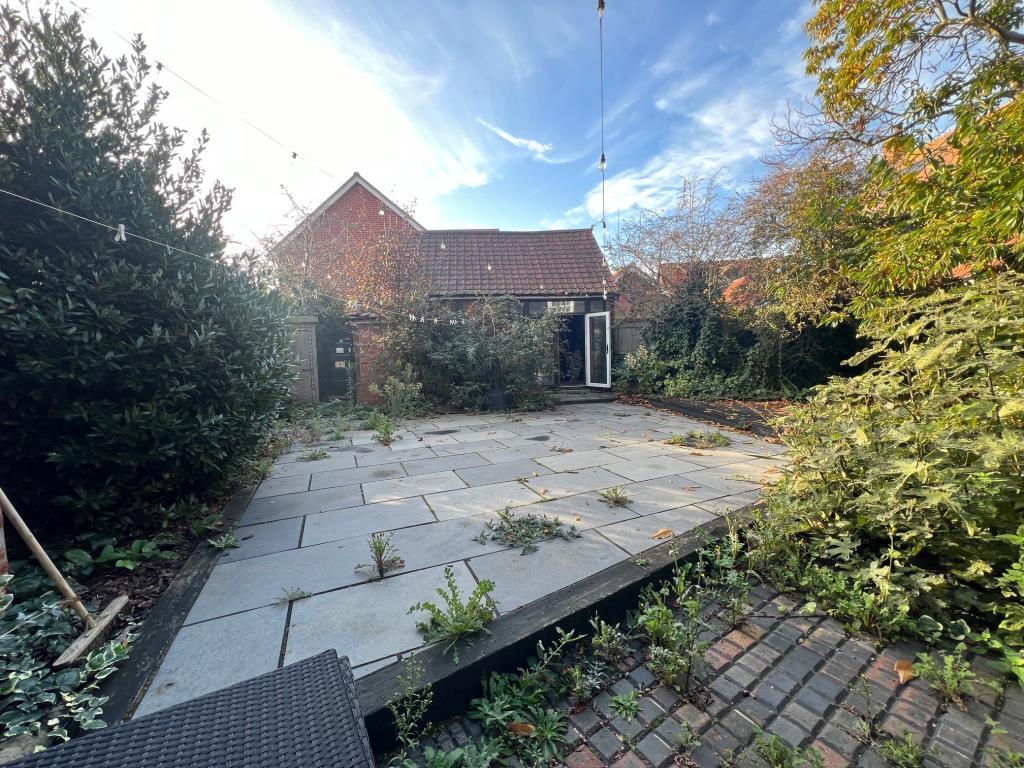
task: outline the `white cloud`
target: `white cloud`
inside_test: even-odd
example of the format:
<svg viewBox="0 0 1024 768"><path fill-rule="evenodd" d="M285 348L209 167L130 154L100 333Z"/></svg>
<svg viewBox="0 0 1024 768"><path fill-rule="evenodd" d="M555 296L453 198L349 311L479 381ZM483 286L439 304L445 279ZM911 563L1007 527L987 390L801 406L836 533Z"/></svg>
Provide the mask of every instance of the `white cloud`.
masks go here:
<svg viewBox="0 0 1024 768"><path fill-rule="evenodd" d="M705 22L708 27L714 26L721 21L721 16L714 11L710 11L705 18Z"/></svg>
<svg viewBox="0 0 1024 768"><path fill-rule="evenodd" d="M545 159L545 155L553 149L553 145L535 140L515 136L507 131L477 116L476 121L485 127L513 146L526 149L532 153L536 159Z"/></svg>
<svg viewBox="0 0 1024 768"><path fill-rule="evenodd" d="M299 6L302 15L271 0L253 0L241 11L236 3L181 0L173 4L140 3L129 0L91 0L83 25L112 58L124 54L127 47L110 29L126 34L143 33L151 60L160 60L218 99L217 105L164 72L157 75L158 82L172 92L158 119L186 130L193 139L205 127L211 138L204 165L208 175L235 189L234 206L224 222L230 237L247 246L282 221L289 208L280 186L284 185L303 202L315 207L355 170L401 202L415 200L417 217L428 226L444 226L437 200L458 188L485 185L493 164L455 117L430 106L445 85L445 73L420 64L413 68L382 54L377 45L333 15L320 22L311 6ZM281 141L288 149L276 145L242 122L243 117ZM292 159L289 149L313 162Z"/></svg>

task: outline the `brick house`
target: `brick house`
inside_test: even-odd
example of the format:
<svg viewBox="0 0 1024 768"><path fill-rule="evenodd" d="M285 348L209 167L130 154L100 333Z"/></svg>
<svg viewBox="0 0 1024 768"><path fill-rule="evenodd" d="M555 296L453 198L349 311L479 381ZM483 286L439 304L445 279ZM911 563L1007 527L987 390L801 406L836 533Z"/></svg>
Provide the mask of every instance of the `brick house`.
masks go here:
<svg viewBox="0 0 1024 768"><path fill-rule="evenodd" d="M609 287L609 270L591 229L508 232L495 229L453 230L428 230L356 172L275 247L275 251L306 249L331 256L325 261L330 265L369 240L387 238L398 242L422 264L431 298L456 304L471 302L483 296L511 296L520 300L524 313L558 312L566 318L558 338L553 339L552 352L559 355L559 378L551 385L611 388L611 318L615 295ZM341 323L307 318L300 340L312 348L297 350L309 381L304 396L315 400L347 395L354 386L356 403L373 404L375 399L368 387L383 380L386 352L373 343L381 320L368 308L355 308ZM320 326L309 333L309 325Z"/></svg>

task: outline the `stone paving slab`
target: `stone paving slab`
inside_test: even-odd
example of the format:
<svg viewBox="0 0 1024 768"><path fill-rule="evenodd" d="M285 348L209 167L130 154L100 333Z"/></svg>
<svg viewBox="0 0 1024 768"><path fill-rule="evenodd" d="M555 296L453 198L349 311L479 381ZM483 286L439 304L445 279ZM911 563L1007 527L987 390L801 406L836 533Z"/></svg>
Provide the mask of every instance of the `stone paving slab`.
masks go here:
<svg viewBox="0 0 1024 768"><path fill-rule="evenodd" d="M511 481L426 495L425 499L439 520L461 517L502 510L506 507L517 507L541 502L541 497L521 482Z"/></svg>
<svg viewBox="0 0 1024 768"><path fill-rule="evenodd" d="M648 458L608 464L604 468L632 481L637 482L684 473L699 469L698 465L676 458L664 456L659 456Z"/></svg>
<svg viewBox="0 0 1024 768"><path fill-rule="evenodd" d="M287 613L283 607L273 606L183 628L179 631L135 714L143 715L243 681L277 668Z"/></svg>
<svg viewBox="0 0 1024 768"><path fill-rule="evenodd" d="M525 555L517 548L469 559L469 565L479 579L491 579L496 584L492 595L503 613L513 610L613 565L623 560L623 550L592 532L586 532L578 539L569 540L559 539L543 542L535 551Z"/></svg>
<svg viewBox="0 0 1024 768"><path fill-rule="evenodd" d="M600 490L622 485L626 482L622 476L613 473L602 467L593 467L574 471L566 472L524 481L526 485L534 489L544 497L550 499L573 495L595 490Z"/></svg>
<svg viewBox="0 0 1024 768"><path fill-rule="evenodd" d="M298 517L319 512L355 506L363 504L363 496L359 486L345 486L301 493L297 493L266 498L254 498L249 504L240 522L244 525L248 525L293 517Z"/></svg>
<svg viewBox="0 0 1024 768"><path fill-rule="evenodd" d="M287 647L284 662L288 664L332 648L343 649L354 666L409 650L422 644L422 639L415 627L415 621L425 618L425 614L405 615L411 605L426 600L437 601L436 588L443 586L443 566L423 571L401 575L379 581L363 583L356 587L311 597L293 604ZM477 583L464 563L455 563L456 582L464 594L470 594Z"/></svg>
<svg viewBox="0 0 1024 768"><path fill-rule="evenodd" d="M357 465L361 467L368 467L405 461L434 458L438 455L431 447L417 445L401 450L393 450L389 448L383 448L355 456Z"/></svg>
<svg viewBox="0 0 1024 768"><path fill-rule="evenodd" d="M272 477L265 480L261 483L254 495L256 499L295 493L308 490L310 475L309 471L298 475L285 477Z"/></svg>
<svg viewBox="0 0 1024 768"><path fill-rule="evenodd" d="M331 454L324 458L315 460L305 460L298 458L292 461L275 465L270 474L271 478L308 475L314 472L322 472L339 469L348 469L356 466L355 454L351 452ZM300 456L307 453L302 452Z"/></svg>
<svg viewBox="0 0 1024 768"><path fill-rule="evenodd" d="M661 526L680 533L701 521L757 499L761 481L770 481L785 458L774 445L736 433L732 446L696 452L664 444L665 436L707 426L675 416L621 403L593 403L509 419L505 414L431 416L402 424L403 438L389 447L373 442L371 431L350 432L344 439L316 444L328 457L304 463L297 459L312 446L297 445L280 458L247 507L236 534L243 537L242 546L221 557L186 619L182 643L200 635L190 629L204 627L206 642L237 649L246 617L274 615L282 619L261 625L276 633L277 659L282 653L290 661L332 646L351 657L360 675L424 648L407 608L418 600L432 598L445 564L454 563L466 593L481 578L494 577L502 610L513 610L625 559L657 542L648 537ZM531 554L476 540L485 523L508 505L518 514L530 512L557 516L584 532L579 539L542 541ZM377 531L389 531L405 566L377 584L355 567L370 560L366 539ZM290 588L304 589L314 596L291 603L288 633L283 618L290 609L273 604ZM631 501L625 507L608 506L597 491L620 485ZM200 690L203 678L182 683L182 691ZM258 653L250 666L253 675L263 671ZM238 654L231 662L246 665L246 654ZM206 675L204 666L196 664L196 678ZM193 674L182 666L174 675Z"/></svg>
<svg viewBox="0 0 1024 768"><path fill-rule="evenodd" d="M232 562L295 548L298 544L303 526L302 517L296 517L253 525L236 527L233 532L240 542L240 547L224 550L219 559L220 562Z"/></svg>
<svg viewBox="0 0 1024 768"><path fill-rule="evenodd" d="M448 470L457 470L490 464L476 453L467 453L433 458L429 458L410 461L402 460L402 465L409 476L428 474Z"/></svg>
<svg viewBox="0 0 1024 768"><path fill-rule="evenodd" d="M368 560L366 543L361 539L352 539L285 551L216 566L187 617L186 625L272 604L283 596L284 590L298 588L314 594L361 582L366 578L355 572L355 566Z"/></svg>
<svg viewBox="0 0 1024 768"><path fill-rule="evenodd" d="M548 501L530 510L549 516L557 517L567 525L574 525L581 531L602 526L636 517L636 513L627 507L610 505L596 493L586 493Z"/></svg>
<svg viewBox="0 0 1024 768"><path fill-rule="evenodd" d="M363 483L363 494L367 503L391 500L466 487L464 483L453 470L422 475L410 478Z"/></svg>
<svg viewBox="0 0 1024 768"><path fill-rule="evenodd" d="M714 519L717 515L693 505L682 508L660 512L608 525L600 528L600 533L611 541L632 554L636 554L663 543L664 539L653 539L652 536L664 528L670 529L673 535L680 535Z"/></svg>
<svg viewBox="0 0 1024 768"><path fill-rule="evenodd" d="M647 515L719 497L723 495L721 490L708 486L702 485L691 476L686 474L659 478L630 484L626 488L628 499L626 507L641 515Z"/></svg>
<svg viewBox="0 0 1024 768"><path fill-rule="evenodd" d="M495 464L485 463L484 465L461 469L457 469L456 473L470 486L475 486L512 481L551 474L551 470L531 459L520 459Z"/></svg>
<svg viewBox="0 0 1024 768"><path fill-rule="evenodd" d="M419 496L309 515L307 515L302 535L302 547L355 537L365 537L374 532L390 530L432 522L436 519L423 499Z"/></svg>

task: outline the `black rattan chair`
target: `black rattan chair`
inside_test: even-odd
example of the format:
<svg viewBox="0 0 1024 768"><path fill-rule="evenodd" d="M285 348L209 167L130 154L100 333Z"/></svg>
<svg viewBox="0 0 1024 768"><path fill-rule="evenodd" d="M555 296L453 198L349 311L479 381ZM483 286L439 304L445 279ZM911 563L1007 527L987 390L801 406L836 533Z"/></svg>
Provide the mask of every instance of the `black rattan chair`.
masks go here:
<svg viewBox="0 0 1024 768"><path fill-rule="evenodd" d="M348 660L332 650L221 690L79 738L9 764L11 768L120 768L131 765L147 768L375 768Z"/></svg>

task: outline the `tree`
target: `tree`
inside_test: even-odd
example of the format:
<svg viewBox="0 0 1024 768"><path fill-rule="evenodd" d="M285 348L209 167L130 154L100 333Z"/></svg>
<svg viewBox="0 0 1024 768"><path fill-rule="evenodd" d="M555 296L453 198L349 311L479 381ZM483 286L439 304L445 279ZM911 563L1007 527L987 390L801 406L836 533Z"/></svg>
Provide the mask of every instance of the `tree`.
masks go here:
<svg viewBox="0 0 1024 768"><path fill-rule="evenodd" d="M790 324L815 323L830 320L845 308L856 289L842 269L851 260L851 251L861 237L856 221L860 218L858 196L867 178L865 166L852 156L820 149L804 158L778 162L744 198L739 219L746 231L749 279L766 296L764 311L781 314Z"/></svg>
<svg viewBox="0 0 1024 768"><path fill-rule="evenodd" d="M683 179L672 207L664 211L639 208L623 227L612 248L611 259L616 266L622 268L632 264L652 280L663 296L668 296L684 277L685 271L699 264L710 265L735 258L739 255L741 239L735 224L736 201L725 197L717 176L707 177L692 176Z"/></svg>
<svg viewBox="0 0 1024 768"><path fill-rule="evenodd" d="M186 152L183 133L156 120L166 92L153 83L142 40L136 38L131 55L112 62L82 31L78 14L46 9L28 15L0 7L0 31L6 74L0 94L0 187L66 212L61 213L9 195L0 195L0 428L0 473L8 493L36 515L72 512L81 520L137 524L142 513L221 479L256 449L290 389L290 337L286 305L243 265L224 262L221 220L232 194L217 182L205 186L201 163L205 134ZM124 226L130 236L124 241L89 220Z"/></svg>
<svg viewBox="0 0 1024 768"><path fill-rule="evenodd" d="M874 146L894 137L912 133L922 142L936 137L957 109L969 104L975 113L987 112L999 102L1015 98L1024 82L1024 34L1019 30L1024 19L1024 5L1010 0L816 0L816 12L806 25L813 43L805 53L808 74L818 78L817 96L820 100L824 129L832 139Z"/></svg>

